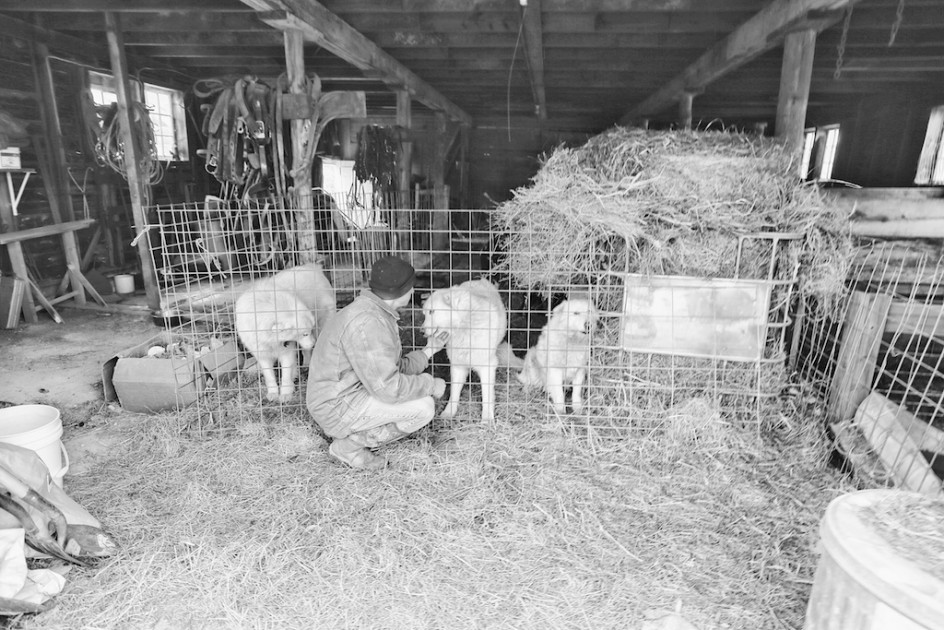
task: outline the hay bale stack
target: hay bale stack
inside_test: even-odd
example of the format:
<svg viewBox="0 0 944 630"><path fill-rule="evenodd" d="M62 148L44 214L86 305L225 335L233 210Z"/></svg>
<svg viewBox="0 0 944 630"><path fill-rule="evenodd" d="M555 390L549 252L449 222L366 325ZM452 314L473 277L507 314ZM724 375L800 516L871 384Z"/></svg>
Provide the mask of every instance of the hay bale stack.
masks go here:
<svg viewBox="0 0 944 630"><path fill-rule="evenodd" d="M739 235L761 232L801 233L806 237L789 247L779 273L788 278L798 262L801 270L801 291L829 299L840 293L853 249L845 214L827 200L814 185L800 181L795 156L776 140L742 134L716 131L651 131L618 127L592 138L581 148L560 147L549 156L529 186L516 189L513 199L500 205L495 214L496 225L505 235L504 245L508 255L502 266L519 284L532 290L557 291L576 284L607 285L606 271L717 277L749 277L750 270L733 268ZM769 260L745 261L763 269Z"/></svg>

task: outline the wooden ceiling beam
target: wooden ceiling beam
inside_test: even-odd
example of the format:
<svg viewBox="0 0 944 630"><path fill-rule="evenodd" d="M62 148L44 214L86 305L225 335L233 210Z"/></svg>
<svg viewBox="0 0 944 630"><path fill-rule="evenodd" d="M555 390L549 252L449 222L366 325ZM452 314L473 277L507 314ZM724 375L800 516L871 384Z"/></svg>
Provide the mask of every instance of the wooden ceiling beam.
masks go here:
<svg viewBox="0 0 944 630"><path fill-rule="evenodd" d="M281 33L276 32L266 26L260 30L252 32L236 32L220 31L198 32L142 32L126 33L125 44L145 51L151 47L160 48L178 46L187 46L195 48L203 47L226 46L237 47L241 49L259 47L283 47L283 39Z"/></svg>
<svg viewBox="0 0 944 630"><path fill-rule="evenodd" d="M711 10L755 10L757 6L756 0L568 0L544 0L544 11L555 12L647 12L658 11L675 12L706 9ZM459 13L468 12L472 3L453 0L396 0L396 6L406 12L417 13L433 12L442 13L452 12ZM376 0L344 0L344 13L370 13L376 11L377 5ZM508 0L475 0L473 8L477 11L499 11L508 9Z"/></svg>
<svg viewBox="0 0 944 630"><path fill-rule="evenodd" d="M251 12L250 8L241 6L231 0L201 0L197 3L193 0L46 0L27 2L20 0L0 0L0 12L45 12L68 13L92 13L113 12L126 14L142 12L155 13L197 13L220 12Z"/></svg>
<svg viewBox="0 0 944 630"><path fill-rule="evenodd" d="M0 35L14 38L42 43L48 46L51 53L76 63L100 67L104 72L110 67L110 58L108 49L103 43L91 41L59 32L5 15L0 21ZM154 63L151 59L128 53L127 60L132 68L150 68L156 71L166 71L172 74L180 74L179 69ZM105 31L104 16L99 16L100 30Z"/></svg>
<svg viewBox="0 0 944 630"><path fill-rule="evenodd" d="M391 56L315 0L240 0L260 12L260 19L278 30L297 30L303 33L306 41L314 43L365 72L377 73L387 85L394 89L406 89L414 99L435 111L441 111L450 118L467 125L471 124L471 116Z"/></svg>
<svg viewBox="0 0 944 630"><path fill-rule="evenodd" d="M260 23L254 12L230 12L168 13L168 14L145 12L123 14L119 12L123 31L129 38L133 38L135 32L157 33L190 32L204 33L227 32L246 32L265 31L269 27ZM44 26L49 29L68 32L89 31L99 34L104 29L102 15L94 13L43 13Z"/></svg>
<svg viewBox="0 0 944 630"><path fill-rule="evenodd" d="M640 118L659 113L676 104L683 93L690 91L700 91L715 80L745 64L770 49L782 43L787 32L808 27L808 18L811 12L832 11L829 16L822 15L816 17L816 30L822 30L832 23L840 19L842 13L837 10L853 4L858 0L774 0L772 3L737 28L723 40L708 50L692 64L651 96L631 109L619 119L619 123L627 125Z"/></svg>
<svg viewBox="0 0 944 630"><path fill-rule="evenodd" d="M526 4L522 8L521 12L522 28L525 45L524 49L535 106L535 112L539 120L547 120L547 108L544 78L544 54L542 16L542 0L526 0Z"/></svg>

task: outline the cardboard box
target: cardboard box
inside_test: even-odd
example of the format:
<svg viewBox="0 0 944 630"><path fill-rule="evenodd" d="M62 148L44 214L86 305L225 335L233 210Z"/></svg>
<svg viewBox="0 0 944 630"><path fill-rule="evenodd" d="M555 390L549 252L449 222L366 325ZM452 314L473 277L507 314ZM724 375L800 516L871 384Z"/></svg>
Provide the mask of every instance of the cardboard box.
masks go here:
<svg viewBox="0 0 944 630"><path fill-rule="evenodd" d="M0 149L0 169L10 169L12 170L21 168L21 161L20 148L16 147L8 147L6 148Z"/></svg>
<svg viewBox="0 0 944 630"><path fill-rule="evenodd" d="M165 351L172 344L186 344L191 347L208 347L209 340L196 339L192 336L165 331L133 347L118 352L103 364L103 384L105 401L118 401L124 409L136 412L154 412L172 409L181 409L193 403L221 381L232 376L242 367L243 356L234 340L225 340L221 346L207 352L190 355ZM164 356L148 357L148 350L156 345L165 348Z"/></svg>

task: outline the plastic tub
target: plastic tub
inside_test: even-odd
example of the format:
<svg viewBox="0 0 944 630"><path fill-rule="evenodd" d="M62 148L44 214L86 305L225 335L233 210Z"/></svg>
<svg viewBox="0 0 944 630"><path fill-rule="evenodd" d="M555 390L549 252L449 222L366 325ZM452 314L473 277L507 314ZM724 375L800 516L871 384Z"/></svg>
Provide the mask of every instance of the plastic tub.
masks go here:
<svg viewBox="0 0 944 630"><path fill-rule="evenodd" d="M821 523L820 530L823 553L818 564L806 616L805 630L944 630L944 564L935 558L944 550L944 499L900 490L867 490L841 496L831 502Z"/></svg>

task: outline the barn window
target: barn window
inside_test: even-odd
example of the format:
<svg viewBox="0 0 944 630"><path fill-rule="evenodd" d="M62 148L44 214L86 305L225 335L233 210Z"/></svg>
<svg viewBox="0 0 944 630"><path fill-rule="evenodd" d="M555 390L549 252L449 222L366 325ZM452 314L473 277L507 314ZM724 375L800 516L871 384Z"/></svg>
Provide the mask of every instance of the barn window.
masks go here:
<svg viewBox="0 0 944 630"><path fill-rule="evenodd" d="M839 136L839 124L820 127L814 127L806 129L804 135L804 150L801 165L801 174L805 180L831 180Z"/></svg>
<svg viewBox="0 0 944 630"><path fill-rule="evenodd" d="M185 161L189 159L183 93L179 91L143 82L143 99L149 111L157 150L158 159L169 161ZM97 106L106 106L118 102L113 76L96 72L89 72L90 90L93 103ZM141 84L135 84L137 98L141 100Z"/></svg>
<svg viewBox="0 0 944 630"><path fill-rule="evenodd" d="M919 160L915 183L921 185L944 185L944 106L938 106L931 110L925 139Z"/></svg>

